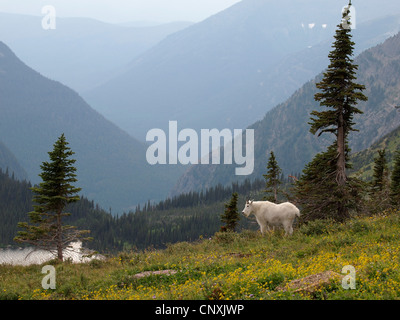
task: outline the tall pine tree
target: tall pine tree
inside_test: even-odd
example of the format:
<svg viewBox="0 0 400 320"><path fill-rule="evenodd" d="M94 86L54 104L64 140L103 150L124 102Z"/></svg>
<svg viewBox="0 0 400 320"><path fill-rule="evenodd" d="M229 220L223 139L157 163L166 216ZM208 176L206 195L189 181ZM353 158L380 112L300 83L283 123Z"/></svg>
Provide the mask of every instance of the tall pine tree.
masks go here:
<svg viewBox="0 0 400 320"><path fill-rule="evenodd" d="M28 213L31 224L24 222L18 223L19 227L26 230L18 232L18 236L14 239L16 242L29 244L41 249L54 253L57 257L59 261L63 261L63 250L70 248L71 243L82 238L83 234L88 233L88 230L78 231L75 227L63 224L63 217L71 215L63 211L68 204L79 201L80 197L76 194L82 189L73 186L73 183L77 182L74 164L76 160L68 158L74 154L69 147L63 133L54 145L53 151L49 152L50 162L45 162L41 165L42 173L38 175L44 180L37 186L31 188L35 194L33 200L36 204L33 211Z"/></svg>
<svg viewBox="0 0 400 320"><path fill-rule="evenodd" d="M349 209L354 203L351 198L357 194L356 189L357 182L354 186L349 182L346 174L346 170L349 166L348 161L348 154L350 150L348 146L348 136L351 131L357 131L354 127L355 124L353 120L354 115L363 113L356 107L359 100L366 102L367 98L362 92L366 87L355 82L358 66L354 64L352 59L354 47L354 42L351 41L351 29L349 26L348 17L350 13L351 2L344 12L342 23L338 25L334 39L333 49L329 55L330 63L327 70L324 74L323 79L315 85L321 92L315 94L315 100L320 102L321 106L328 108L328 110L320 111L314 111L311 113L310 132L319 136L323 133L332 133L336 137L335 142L323 156L329 155L331 164L329 167L330 171L329 175L321 176L318 172L314 177L325 183L331 187L330 191L326 194L320 193L320 197L334 197L334 210L330 212L333 218L342 221L349 217ZM317 156L311 164L317 166L317 161L321 156ZM319 188L315 183L318 180L313 180L314 186L308 186L311 188ZM319 210L324 213L324 206L320 206ZM313 170L309 166L308 171ZM300 187L301 183L296 186ZM331 149L335 146L335 150ZM306 180L310 183L309 179Z"/></svg>
<svg viewBox="0 0 400 320"><path fill-rule="evenodd" d="M355 114L360 114L363 112L356 107L358 100L366 101L367 97L362 92L366 86L355 83L356 73L358 66L353 63L352 57L355 43L351 41L351 29L346 21L346 25L344 28L344 23L338 25L333 46L334 50L331 51L329 55L330 63L321 82L315 84L322 92L315 94L315 100L320 102L320 105L331 109L319 112L314 110L310 115L314 116L309 124L311 125L310 132L314 134L327 132L335 134L337 146L336 178L338 185L345 185L347 179L346 172L346 150L347 138L350 131L359 131L354 128L353 118ZM350 4L343 15L343 22L350 12Z"/></svg>

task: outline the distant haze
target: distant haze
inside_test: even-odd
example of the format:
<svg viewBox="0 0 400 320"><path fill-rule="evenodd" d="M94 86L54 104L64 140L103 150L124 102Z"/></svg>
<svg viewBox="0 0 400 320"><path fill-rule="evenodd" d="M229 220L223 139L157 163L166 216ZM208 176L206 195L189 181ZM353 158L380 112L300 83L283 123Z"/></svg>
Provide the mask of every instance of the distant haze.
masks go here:
<svg viewBox="0 0 400 320"><path fill-rule="evenodd" d="M225 9L240 1L238 0L137 0L2 0L0 3L0 12L15 13L33 15L41 15L41 8L46 5L51 5L55 7L60 17L89 17L106 22L115 23L124 23L132 21L149 21L161 23L175 21L186 21L199 22L214 14Z"/></svg>

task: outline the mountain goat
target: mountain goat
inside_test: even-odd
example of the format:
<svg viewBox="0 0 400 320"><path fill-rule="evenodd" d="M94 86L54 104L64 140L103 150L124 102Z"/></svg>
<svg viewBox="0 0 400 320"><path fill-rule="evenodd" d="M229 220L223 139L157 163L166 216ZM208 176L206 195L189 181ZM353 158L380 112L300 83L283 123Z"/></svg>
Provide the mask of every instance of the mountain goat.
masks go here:
<svg viewBox="0 0 400 320"><path fill-rule="evenodd" d="M293 233L293 229L292 225L296 216L300 217L300 210L296 206L289 202L278 204L273 203L268 201L249 201L248 199L242 212L247 218L252 213L254 214L259 225L261 233L263 234L267 231L269 231L269 225L274 226L283 226L285 231L286 235L290 235Z"/></svg>

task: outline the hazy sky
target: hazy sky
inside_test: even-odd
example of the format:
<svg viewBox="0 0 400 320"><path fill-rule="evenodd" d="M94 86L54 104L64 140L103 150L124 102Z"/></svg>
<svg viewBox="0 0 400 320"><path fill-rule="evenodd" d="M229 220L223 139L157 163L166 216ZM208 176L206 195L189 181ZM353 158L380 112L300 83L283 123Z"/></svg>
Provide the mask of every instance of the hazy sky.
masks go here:
<svg viewBox="0 0 400 320"><path fill-rule="evenodd" d="M0 12L17 13L35 15L41 15L41 8L46 5L50 5L54 6L59 17L91 17L102 21L109 22L148 21L162 22L177 21L188 21L197 22L203 20L209 16L223 10L240 1L241 0L0 0Z"/></svg>

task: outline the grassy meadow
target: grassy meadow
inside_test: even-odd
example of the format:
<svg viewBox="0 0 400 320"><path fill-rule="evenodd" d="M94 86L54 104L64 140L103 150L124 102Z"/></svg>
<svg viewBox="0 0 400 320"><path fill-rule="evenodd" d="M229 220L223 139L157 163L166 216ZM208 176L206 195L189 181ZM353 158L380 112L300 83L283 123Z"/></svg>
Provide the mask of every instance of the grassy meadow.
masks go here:
<svg viewBox="0 0 400 320"><path fill-rule="evenodd" d="M262 237L259 231L244 231L240 233L217 233L211 238L204 238L192 243L182 242L170 245L164 250L147 250L139 252L122 252L115 256L80 264L49 262L56 268L56 289L43 289L41 283L45 274L41 273L43 265L21 266L0 265L0 299L41 300L75 299L82 300L188 300L227 300L248 299L252 300L307 299L398 299L400 295L400 212L392 210L370 217L359 217L341 224L330 221L316 221L296 228L291 237L285 237L282 230L276 230ZM332 271L342 275L342 267L352 265L356 271L356 288L345 290L340 279L333 280L312 291L296 291L289 288L290 281L326 271ZM173 270L177 272L169 275L152 275L139 278L134 276L143 271ZM280 289L286 286L287 290Z"/></svg>

